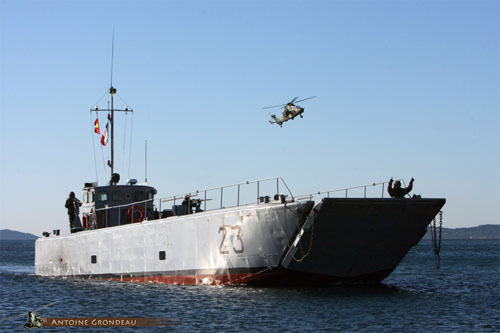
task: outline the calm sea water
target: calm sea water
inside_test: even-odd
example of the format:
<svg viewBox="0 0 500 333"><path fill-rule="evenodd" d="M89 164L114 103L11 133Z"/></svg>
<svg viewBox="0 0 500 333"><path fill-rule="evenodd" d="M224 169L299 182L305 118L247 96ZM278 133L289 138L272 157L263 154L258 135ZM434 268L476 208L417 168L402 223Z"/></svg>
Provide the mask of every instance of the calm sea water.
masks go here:
<svg viewBox="0 0 500 333"><path fill-rule="evenodd" d="M109 282L86 280L42 278L33 275L34 241L4 241L0 243L0 320L19 314L23 317L0 321L0 332L21 332L26 312L53 302L58 302L38 312L44 317L160 317L172 319L175 325L164 328L101 328L73 328L72 331L118 331L122 332L179 331L404 331L443 332L500 331L500 242L496 240L444 240L441 253L441 269L436 269L430 241L423 241L412 250L393 274L380 285L318 288L285 288L174 286L149 284ZM69 328L44 328L42 332L69 332Z"/></svg>

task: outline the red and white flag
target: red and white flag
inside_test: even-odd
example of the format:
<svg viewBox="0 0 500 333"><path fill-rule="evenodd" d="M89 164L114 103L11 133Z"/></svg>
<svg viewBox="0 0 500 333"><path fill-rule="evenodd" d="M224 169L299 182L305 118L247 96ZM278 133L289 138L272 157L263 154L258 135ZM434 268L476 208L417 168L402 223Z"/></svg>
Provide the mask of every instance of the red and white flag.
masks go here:
<svg viewBox="0 0 500 333"><path fill-rule="evenodd" d="M94 132L98 134L100 134L100 132L99 121L97 117L94 123Z"/></svg>
<svg viewBox="0 0 500 333"><path fill-rule="evenodd" d="M103 133L101 137L101 144L104 146L106 146L107 143L109 138L108 131L109 125L109 121L108 121L105 128Z"/></svg>

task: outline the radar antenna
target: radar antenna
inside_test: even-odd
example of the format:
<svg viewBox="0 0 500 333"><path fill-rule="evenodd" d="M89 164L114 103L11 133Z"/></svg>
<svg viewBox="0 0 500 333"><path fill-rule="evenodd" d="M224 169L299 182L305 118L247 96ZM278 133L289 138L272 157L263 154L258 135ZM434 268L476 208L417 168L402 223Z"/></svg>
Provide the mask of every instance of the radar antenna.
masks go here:
<svg viewBox="0 0 500 333"><path fill-rule="evenodd" d="M111 64L111 74L110 85L112 88L113 82L113 69L114 51L114 29L113 27L112 41Z"/></svg>

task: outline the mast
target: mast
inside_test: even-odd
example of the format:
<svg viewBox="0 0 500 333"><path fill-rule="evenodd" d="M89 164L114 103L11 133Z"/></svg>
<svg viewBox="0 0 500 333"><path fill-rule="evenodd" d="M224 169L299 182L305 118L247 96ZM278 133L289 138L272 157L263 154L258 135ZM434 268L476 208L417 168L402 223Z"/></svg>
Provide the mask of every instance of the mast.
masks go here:
<svg viewBox="0 0 500 333"><path fill-rule="evenodd" d="M114 112L133 112L133 110L127 106L123 109L114 109L114 96L118 90L111 85L108 92L111 96L111 106L106 109L100 109L97 105L89 110L92 112L107 112L111 115L107 118L110 124L110 137L111 145L110 143L111 154L111 158L108 164L109 168L110 166L111 172L111 178L114 172Z"/></svg>
<svg viewBox="0 0 500 333"><path fill-rule="evenodd" d="M96 104L94 108L89 109L92 112L107 112L111 115L108 118L111 128L110 138L111 144L110 143L111 154L111 158L108 162L108 166L110 167L111 171L110 178L112 178L114 171L114 112L133 112L133 109L131 109L127 106L123 109L114 109L114 96L117 92L117 89L113 87L113 70L114 48L114 29L113 31L112 49L111 56L111 74L110 87L108 92L111 96L111 103L110 107L108 102L108 109L100 109Z"/></svg>
<svg viewBox="0 0 500 333"><path fill-rule="evenodd" d="M110 121L111 129L111 166L110 164L111 172L111 178L112 178L114 170L114 124L113 126L114 120L114 94L116 93L116 89L113 86L113 71L114 49L114 30L113 28L112 44L111 65L111 72L110 87L109 92L111 95L111 117Z"/></svg>
<svg viewBox="0 0 500 333"><path fill-rule="evenodd" d="M114 94L115 94L117 90L113 87L111 82L111 86L109 90L109 91L111 95L111 117L110 121L111 129L111 161L110 165L111 171L111 176L113 175L114 171Z"/></svg>

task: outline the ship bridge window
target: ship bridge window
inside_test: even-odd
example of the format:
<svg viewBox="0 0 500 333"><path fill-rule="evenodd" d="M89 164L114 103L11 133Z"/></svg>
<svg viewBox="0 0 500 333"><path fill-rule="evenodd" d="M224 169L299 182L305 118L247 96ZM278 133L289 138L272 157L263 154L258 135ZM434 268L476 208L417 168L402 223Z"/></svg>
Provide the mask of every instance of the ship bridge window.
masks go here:
<svg viewBox="0 0 500 333"><path fill-rule="evenodd" d="M135 191L134 197L135 195L135 200L138 201L145 200L146 198L145 193L141 191L137 191L136 193Z"/></svg>
<svg viewBox="0 0 500 333"><path fill-rule="evenodd" d="M102 193L98 193L98 201L107 201L107 193L105 192L100 192Z"/></svg>
<svg viewBox="0 0 500 333"><path fill-rule="evenodd" d="M116 191L112 192L112 200L115 201L122 201L123 197L123 195L121 191Z"/></svg>
<svg viewBox="0 0 500 333"><path fill-rule="evenodd" d="M148 192L148 199L153 199L154 195L154 193L152 192Z"/></svg>

